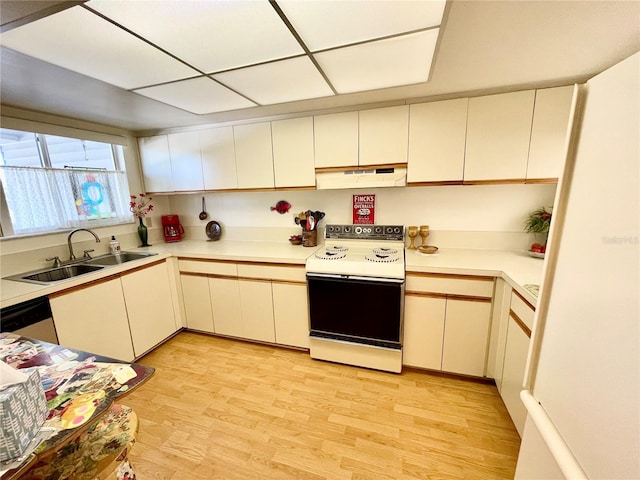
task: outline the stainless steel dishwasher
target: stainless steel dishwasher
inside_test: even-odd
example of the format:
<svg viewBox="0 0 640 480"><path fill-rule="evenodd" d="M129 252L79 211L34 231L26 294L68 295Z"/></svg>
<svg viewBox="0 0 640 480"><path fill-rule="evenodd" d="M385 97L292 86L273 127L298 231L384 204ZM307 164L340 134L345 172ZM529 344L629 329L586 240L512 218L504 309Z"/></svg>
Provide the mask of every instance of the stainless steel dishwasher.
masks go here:
<svg viewBox="0 0 640 480"><path fill-rule="evenodd" d="M15 333L23 336L48 342L58 344L58 340L53 320L48 298L46 297L41 297L0 309L0 331Z"/></svg>

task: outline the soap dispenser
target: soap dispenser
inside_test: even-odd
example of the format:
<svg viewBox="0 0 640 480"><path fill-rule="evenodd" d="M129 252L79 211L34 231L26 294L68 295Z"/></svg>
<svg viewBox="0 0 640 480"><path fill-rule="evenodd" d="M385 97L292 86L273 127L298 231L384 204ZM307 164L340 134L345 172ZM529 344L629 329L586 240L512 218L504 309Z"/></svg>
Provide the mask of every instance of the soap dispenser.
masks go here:
<svg viewBox="0 0 640 480"><path fill-rule="evenodd" d="M115 236L112 236L109 245L111 254L119 254L120 252L120 245L118 241L116 240Z"/></svg>

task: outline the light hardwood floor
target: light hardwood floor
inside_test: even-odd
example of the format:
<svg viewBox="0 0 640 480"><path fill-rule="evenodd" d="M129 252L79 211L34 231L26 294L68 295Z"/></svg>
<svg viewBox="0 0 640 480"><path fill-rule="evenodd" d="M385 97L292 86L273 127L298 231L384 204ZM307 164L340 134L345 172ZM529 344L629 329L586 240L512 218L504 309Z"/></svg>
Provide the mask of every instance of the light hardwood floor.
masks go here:
<svg viewBox="0 0 640 480"><path fill-rule="evenodd" d="M406 371L399 375L311 360L308 353L183 332L139 361L156 369L155 376L123 399L121 403L133 407L140 419L140 431L130 457L140 480L155 479L236 479L383 480L513 478L520 440L495 387L489 384L415 371Z"/></svg>

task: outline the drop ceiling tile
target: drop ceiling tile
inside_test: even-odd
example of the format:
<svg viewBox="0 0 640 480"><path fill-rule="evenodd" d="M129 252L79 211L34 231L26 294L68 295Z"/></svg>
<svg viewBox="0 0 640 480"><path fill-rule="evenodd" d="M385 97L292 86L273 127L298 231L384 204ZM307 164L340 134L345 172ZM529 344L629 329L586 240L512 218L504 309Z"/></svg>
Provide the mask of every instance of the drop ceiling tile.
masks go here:
<svg viewBox="0 0 640 480"><path fill-rule="evenodd" d="M91 0L87 5L126 27L206 73L224 70L302 54L303 50L267 0L238 1L215 1L99 0Z"/></svg>
<svg viewBox="0 0 640 480"><path fill-rule="evenodd" d="M437 27L441 23L446 0L359 0L349 1L341 0L321 1L279 0L278 4L310 50L314 51L426 28Z"/></svg>
<svg viewBox="0 0 640 480"><path fill-rule="evenodd" d="M354 46L321 52L313 55L339 94L420 83L428 81L439 29L434 29L427 31Z"/></svg>
<svg viewBox="0 0 640 480"><path fill-rule="evenodd" d="M2 45L33 57L106 82L127 89L175 80L194 76L199 73L85 9L77 6L3 33L0 40Z"/></svg>
<svg viewBox="0 0 640 480"><path fill-rule="evenodd" d="M200 77L194 79L184 80L168 84L139 89L134 92L197 114L203 114L220 112L257 106L257 105L207 77Z"/></svg>
<svg viewBox="0 0 640 480"><path fill-rule="evenodd" d="M213 75L218 80L262 105L273 104L334 95L332 90L308 57L304 56Z"/></svg>

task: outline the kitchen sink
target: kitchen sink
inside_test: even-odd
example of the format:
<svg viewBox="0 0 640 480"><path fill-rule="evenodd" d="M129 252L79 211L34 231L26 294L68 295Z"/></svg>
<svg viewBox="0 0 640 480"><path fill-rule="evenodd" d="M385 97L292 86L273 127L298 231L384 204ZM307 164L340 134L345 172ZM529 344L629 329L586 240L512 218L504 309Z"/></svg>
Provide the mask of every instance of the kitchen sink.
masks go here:
<svg viewBox="0 0 640 480"><path fill-rule="evenodd" d="M37 271L25 274L20 274L8 277L5 277L8 279L40 284L48 284L68 279L99 270L105 267L97 265L76 264L66 266Z"/></svg>
<svg viewBox="0 0 640 480"><path fill-rule="evenodd" d="M119 254L108 254L99 256L92 259L83 262L84 265L97 265L106 266L117 265L135 260L143 259L157 254L153 253L123 252Z"/></svg>
<svg viewBox="0 0 640 480"><path fill-rule="evenodd" d="M10 280L43 285L47 285L70 279L78 276L90 273L106 268L115 266L132 261L143 259L158 254L154 253L122 252L119 254L106 254L90 259L80 260L76 263L64 266L38 270L5 277L5 279Z"/></svg>

